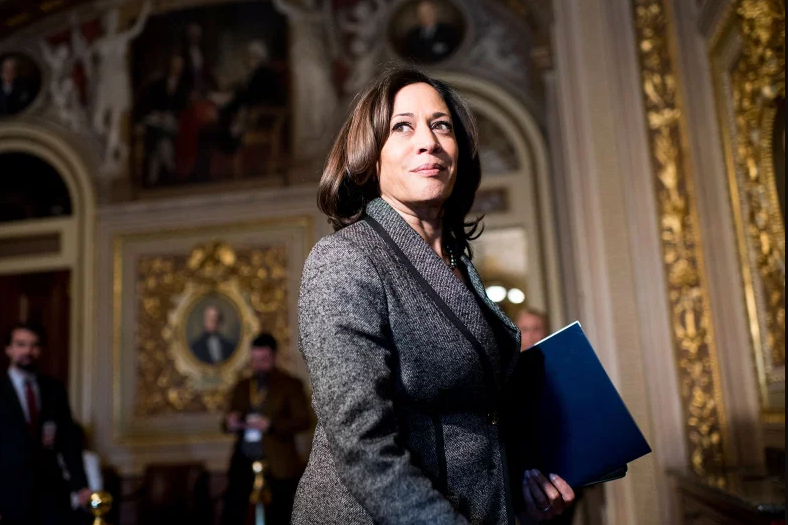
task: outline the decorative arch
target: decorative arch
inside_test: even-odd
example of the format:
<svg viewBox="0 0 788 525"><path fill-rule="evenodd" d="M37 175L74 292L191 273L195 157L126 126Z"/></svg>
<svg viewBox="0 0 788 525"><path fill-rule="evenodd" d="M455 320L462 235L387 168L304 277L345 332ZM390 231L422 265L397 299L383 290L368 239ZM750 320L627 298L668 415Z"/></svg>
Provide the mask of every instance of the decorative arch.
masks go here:
<svg viewBox="0 0 788 525"><path fill-rule="evenodd" d="M88 165L74 147L61 135L39 125L17 121L0 124L0 153L25 153L43 159L56 170L68 188L72 203L72 216L60 218L33 219L0 225L0 240L51 234L59 235L60 245L58 252L17 257L0 261L0 274L17 274L68 268L71 273L70 334L69 349L69 393L73 410L79 419L88 421L91 410L91 391L92 367L94 360L93 327L89 320L94 318L94 235L96 215L96 197ZM10 175L0 173L0 184L3 177Z"/></svg>
<svg viewBox="0 0 788 525"><path fill-rule="evenodd" d="M538 281L532 284L526 292L528 303L547 312L554 326L561 325L564 320L564 310L559 273L558 242L558 231L553 209L553 193L547 144L534 116L513 96L502 88L482 79L461 73L443 72L435 75L452 84L462 92L475 110L494 122L513 144L518 158L518 170L512 173L486 177L482 180L482 189L506 186L511 197L510 210L500 217L489 216L484 220L488 227L501 227L523 225L530 234L527 240L527 261Z"/></svg>

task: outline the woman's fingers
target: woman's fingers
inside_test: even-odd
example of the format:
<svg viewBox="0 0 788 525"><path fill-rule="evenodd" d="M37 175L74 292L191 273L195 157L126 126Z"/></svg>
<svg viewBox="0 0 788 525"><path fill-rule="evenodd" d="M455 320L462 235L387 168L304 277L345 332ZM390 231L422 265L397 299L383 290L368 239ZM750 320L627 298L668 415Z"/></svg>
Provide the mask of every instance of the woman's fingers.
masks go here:
<svg viewBox="0 0 788 525"><path fill-rule="evenodd" d="M543 520L548 519L554 516L553 507L551 502L540 487L536 477L533 473L533 471L526 471L525 476L525 484L530 492L534 506L534 509L540 521Z"/></svg>
<svg viewBox="0 0 788 525"><path fill-rule="evenodd" d="M561 494L555 486L538 470L531 470L531 476L547 498L548 502L542 509L546 508L548 504L552 507L552 511L557 514L562 513L565 507L564 501Z"/></svg>
<svg viewBox="0 0 788 525"><path fill-rule="evenodd" d="M559 491L564 502L565 502L565 507L574 502L575 498L575 493L571 487L559 476L551 473L549 477L554 487Z"/></svg>
<svg viewBox="0 0 788 525"><path fill-rule="evenodd" d="M523 495L526 503L526 510L529 516L535 521L542 521L541 513L537 509L537 505L534 501L533 497L526 478L524 476L522 486Z"/></svg>

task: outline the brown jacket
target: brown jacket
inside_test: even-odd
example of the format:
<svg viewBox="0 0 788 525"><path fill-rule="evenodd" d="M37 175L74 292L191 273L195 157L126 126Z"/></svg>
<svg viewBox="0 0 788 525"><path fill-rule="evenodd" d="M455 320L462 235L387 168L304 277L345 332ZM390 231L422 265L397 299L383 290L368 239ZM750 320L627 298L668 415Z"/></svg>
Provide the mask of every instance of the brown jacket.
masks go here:
<svg viewBox="0 0 788 525"><path fill-rule="evenodd" d="M274 370L269 377L267 392L261 415L270 419L271 427L263 436L263 448L266 454L269 472L272 477L283 479L299 477L303 469L303 464L297 453L294 440L296 434L309 429L312 422L308 404L301 381L279 370ZM250 410L250 377L239 381L231 391L227 413L238 412L243 419ZM239 432L237 447L243 437L243 432Z"/></svg>

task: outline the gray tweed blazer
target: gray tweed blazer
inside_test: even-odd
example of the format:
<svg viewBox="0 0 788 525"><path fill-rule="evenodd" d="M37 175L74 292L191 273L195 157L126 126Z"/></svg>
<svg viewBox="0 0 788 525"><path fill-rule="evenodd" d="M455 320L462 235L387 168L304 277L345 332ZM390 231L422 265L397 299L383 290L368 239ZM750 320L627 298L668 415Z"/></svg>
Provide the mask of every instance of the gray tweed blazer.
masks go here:
<svg viewBox="0 0 788 525"><path fill-rule="evenodd" d="M493 406L519 355L520 331L486 296L483 284L469 260L462 258L471 286L463 284L398 213L380 198L368 204L366 212L383 227L413 265L483 346L484 359L436 305L410 272L368 222L361 221L324 238L314 247L305 264L299 302L300 349L306 361L313 386L313 403L318 419L311 455L297 492L292 521L295 525L336 524L513 524L506 454ZM493 377L484 377L483 360Z"/></svg>

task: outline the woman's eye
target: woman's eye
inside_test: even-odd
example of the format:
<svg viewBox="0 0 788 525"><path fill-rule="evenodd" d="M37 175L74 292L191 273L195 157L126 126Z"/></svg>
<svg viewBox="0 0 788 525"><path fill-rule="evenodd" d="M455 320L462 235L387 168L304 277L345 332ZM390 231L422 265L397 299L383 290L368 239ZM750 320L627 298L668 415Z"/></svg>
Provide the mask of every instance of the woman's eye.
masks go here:
<svg viewBox="0 0 788 525"><path fill-rule="evenodd" d="M438 129L442 131L450 131L453 129L451 123L447 121L439 121L434 123L433 124L433 128Z"/></svg>
<svg viewBox="0 0 788 525"><path fill-rule="evenodd" d="M400 132L405 130L405 129L410 127L410 124L407 122L400 122L398 123L397 123L393 126L392 131L396 132Z"/></svg>

